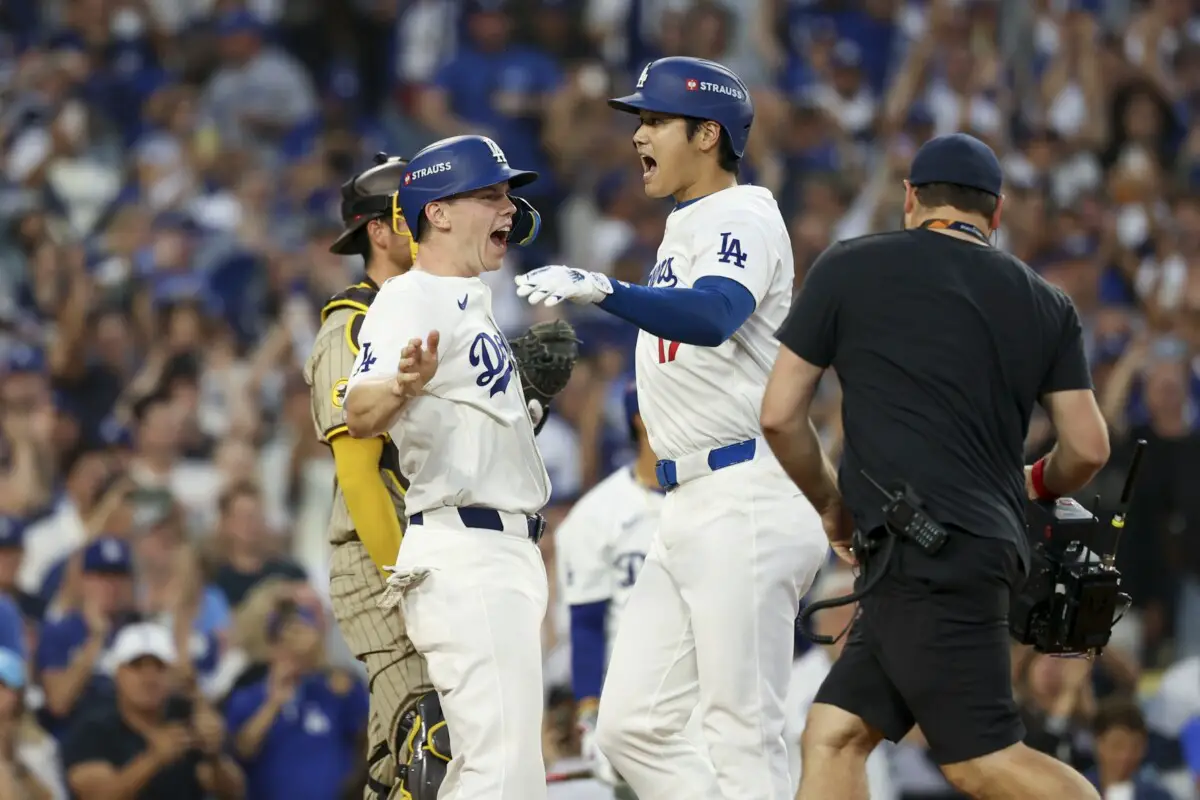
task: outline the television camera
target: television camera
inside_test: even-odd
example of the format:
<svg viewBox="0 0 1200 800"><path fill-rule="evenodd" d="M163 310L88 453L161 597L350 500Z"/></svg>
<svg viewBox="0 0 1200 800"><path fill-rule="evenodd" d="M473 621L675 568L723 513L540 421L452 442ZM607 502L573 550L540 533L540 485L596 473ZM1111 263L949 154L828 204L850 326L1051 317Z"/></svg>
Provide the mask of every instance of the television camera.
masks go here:
<svg viewBox="0 0 1200 800"><path fill-rule="evenodd" d="M1031 558L1029 577L1010 602L1009 625L1012 636L1021 644L1032 645L1036 652L1055 655L1098 655L1109 642L1114 625L1128 609L1132 598L1121 590L1121 575L1114 562L1136 476L1146 443L1138 440L1125 482L1117 511L1105 527L1097 516L1099 496L1091 512L1071 498L1026 503L1026 522ZM1106 527L1111 533L1107 542L1103 542Z"/></svg>

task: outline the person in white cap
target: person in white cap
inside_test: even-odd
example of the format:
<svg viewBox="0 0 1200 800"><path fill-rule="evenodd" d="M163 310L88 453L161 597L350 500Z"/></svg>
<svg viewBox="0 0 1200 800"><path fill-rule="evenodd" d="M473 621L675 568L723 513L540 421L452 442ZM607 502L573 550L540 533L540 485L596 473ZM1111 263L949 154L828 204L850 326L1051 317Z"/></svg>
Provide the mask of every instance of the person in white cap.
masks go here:
<svg viewBox="0 0 1200 800"><path fill-rule="evenodd" d="M235 762L223 752L226 734L220 716L201 700L171 696L171 668L178 659L169 629L155 623L134 623L120 630L104 662L113 671L116 690L116 708L99 709L72 728L64 744L64 765L70 790L78 797L169 797L173 800L199 800L211 796L227 800L244 797L244 777Z"/></svg>

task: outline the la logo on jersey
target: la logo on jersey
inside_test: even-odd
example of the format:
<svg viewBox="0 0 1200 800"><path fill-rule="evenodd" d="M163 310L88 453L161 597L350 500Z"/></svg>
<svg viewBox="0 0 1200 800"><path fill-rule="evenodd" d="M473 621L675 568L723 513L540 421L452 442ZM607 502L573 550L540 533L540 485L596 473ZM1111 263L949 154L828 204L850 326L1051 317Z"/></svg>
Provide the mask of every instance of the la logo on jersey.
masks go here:
<svg viewBox="0 0 1200 800"><path fill-rule="evenodd" d="M362 347L361 360L358 366L354 371L354 375L368 372L373 367L377 360L372 351L370 342L365 342Z"/></svg>
<svg viewBox="0 0 1200 800"><path fill-rule="evenodd" d="M732 263L739 268L745 268L745 262L747 257L744 253L741 246L740 239L733 236L732 232L721 232L721 243L718 255L719 262L727 264Z"/></svg>
<svg viewBox="0 0 1200 800"><path fill-rule="evenodd" d="M477 386L490 388L489 397L505 392L511 380L513 369L506 340L500 335L481 332L474 339L469 349L468 356L472 367L482 368L476 379Z"/></svg>

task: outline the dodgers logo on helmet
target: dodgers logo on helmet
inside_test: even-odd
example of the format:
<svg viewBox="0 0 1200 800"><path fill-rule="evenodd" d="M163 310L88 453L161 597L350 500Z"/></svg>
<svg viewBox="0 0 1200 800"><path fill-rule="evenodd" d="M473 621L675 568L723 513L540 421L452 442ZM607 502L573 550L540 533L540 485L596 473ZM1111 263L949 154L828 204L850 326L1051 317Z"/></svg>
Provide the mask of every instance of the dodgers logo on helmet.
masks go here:
<svg viewBox="0 0 1200 800"><path fill-rule="evenodd" d="M754 115L753 101L746 85L736 74L721 64L703 59L684 57L668 57L651 62L642 71L633 94L608 100L609 106L628 113L646 111L711 120L718 123L728 135L735 155L739 158L743 155Z"/></svg>
<svg viewBox="0 0 1200 800"><path fill-rule="evenodd" d="M398 188L398 199L404 219L421 223L423 209L428 203L506 182L512 190L531 183L539 177L536 172L511 168L501 147L490 138L476 135L465 135L443 139L428 146L411 158Z"/></svg>

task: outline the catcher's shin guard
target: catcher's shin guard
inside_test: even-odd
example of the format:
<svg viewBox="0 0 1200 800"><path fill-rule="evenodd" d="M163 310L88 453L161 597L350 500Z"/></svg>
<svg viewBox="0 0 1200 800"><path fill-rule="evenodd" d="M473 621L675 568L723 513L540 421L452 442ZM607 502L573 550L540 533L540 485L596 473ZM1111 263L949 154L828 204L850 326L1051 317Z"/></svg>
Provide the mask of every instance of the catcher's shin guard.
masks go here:
<svg viewBox="0 0 1200 800"><path fill-rule="evenodd" d="M406 800L436 800L451 758L449 733L436 692L429 692L418 699L412 708L405 712L398 727L398 734L401 738L398 750L403 756L403 762L398 769L400 777L400 797Z"/></svg>

